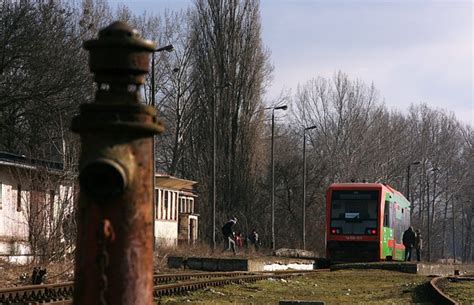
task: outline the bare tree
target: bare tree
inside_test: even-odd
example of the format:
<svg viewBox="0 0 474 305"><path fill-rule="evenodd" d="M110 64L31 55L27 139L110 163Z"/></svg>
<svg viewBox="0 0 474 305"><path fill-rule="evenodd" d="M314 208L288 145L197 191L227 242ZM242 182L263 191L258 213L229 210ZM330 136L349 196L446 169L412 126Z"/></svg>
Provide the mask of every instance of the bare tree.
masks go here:
<svg viewBox="0 0 474 305"><path fill-rule="evenodd" d="M75 20L76 12L73 8L59 2L25 1L20 2L4 1L1 5L0 23L2 28L0 32L0 54L2 59L0 63L0 149L18 153L33 152L45 158L59 160L64 153L64 128L60 129L54 127L67 125L79 104L87 101L87 89L90 83L79 27Z"/></svg>
<svg viewBox="0 0 474 305"><path fill-rule="evenodd" d="M193 109L194 117L189 136L185 140L190 153L187 159L192 165L191 169L197 179L201 181L203 214L204 218L202 223L209 223L210 209L208 194L211 185L212 151L212 116L214 103L216 108L217 156L217 177L218 215L227 215L240 213L248 215L252 212L248 210L255 193L256 169L258 161L255 154L259 137L258 119L258 111L262 104L262 93L271 69L268 63L268 56L262 45L260 31L259 2L253 1L196 0L195 5L195 13L192 20L192 80L194 89L193 98ZM208 228L203 228L209 237L210 233Z"/></svg>

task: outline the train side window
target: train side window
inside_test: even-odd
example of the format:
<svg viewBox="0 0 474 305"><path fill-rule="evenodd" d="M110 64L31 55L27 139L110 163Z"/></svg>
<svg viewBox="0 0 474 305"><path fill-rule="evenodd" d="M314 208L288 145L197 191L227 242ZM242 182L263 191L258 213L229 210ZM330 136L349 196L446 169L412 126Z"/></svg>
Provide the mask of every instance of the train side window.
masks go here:
<svg viewBox="0 0 474 305"><path fill-rule="evenodd" d="M384 214L384 226L386 227L390 227L390 203L389 201L385 201Z"/></svg>

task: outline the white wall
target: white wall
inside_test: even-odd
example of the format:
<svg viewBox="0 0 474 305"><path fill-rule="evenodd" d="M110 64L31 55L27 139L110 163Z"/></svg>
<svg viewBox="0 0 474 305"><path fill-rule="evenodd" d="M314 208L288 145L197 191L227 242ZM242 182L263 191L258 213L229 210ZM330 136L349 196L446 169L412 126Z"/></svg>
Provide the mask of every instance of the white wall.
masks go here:
<svg viewBox="0 0 474 305"><path fill-rule="evenodd" d="M0 210L0 240L3 240L13 238L27 240L28 236L27 214L25 209L26 205L29 201L29 192L22 188L21 195L22 212L17 212L17 199L18 193L17 188L19 183L13 179L7 168L3 166L0 166L0 180L2 192L2 207Z"/></svg>
<svg viewBox="0 0 474 305"><path fill-rule="evenodd" d="M0 254L29 254L30 250L27 242L29 233L28 224L28 211L31 195L26 181L17 181L11 173L11 166L0 165L1 202L0 215ZM59 185L54 191L54 199L53 208L51 211L51 189L44 189L46 209L48 217L52 214L58 220L60 210L65 209L64 213L72 213L74 207L73 198L73 189L71 186ZM17 190L19 183L21 186L21 212L17 211ZM29 258L24 256L20 256L16 258L12 257L14 262L27 262ZM44 234L49 234L51 228L47 227Z"/></svg>
<svg viewBox="0 0 474 305"><path fill-rule="evenodd" d="M165 221L155 220L155 234L157 242L157 246L176 246L178 237L178 221Z"/></svg>
<svg viewBox="0 0 474 305"><path fill-rule="evenodd" d="M19 241L12 242L4 241L0 241L0 254L11 254L11 256L0 256L0 258L12 263L25 264L31 262L33 258L32 256L23 256L20 254L28 254L30 253L28 244L25 242L17 242Z"/></svg>

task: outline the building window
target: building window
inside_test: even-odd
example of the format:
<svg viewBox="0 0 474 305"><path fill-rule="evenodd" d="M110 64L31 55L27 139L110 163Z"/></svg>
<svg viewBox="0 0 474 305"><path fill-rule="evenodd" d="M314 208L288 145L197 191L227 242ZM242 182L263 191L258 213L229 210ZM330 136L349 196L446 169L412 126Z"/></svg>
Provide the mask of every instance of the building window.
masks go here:
<svg viewBox="0 0 474 305"><path fill-rule="evenodd" d="M154 208L155 214L155 219L158 219L159 215L158 216L159 196L159 190L157 189L155 189L155 195L154 193L155 199L155 204Z"/></svg>
<svg viewBox="0 0 474 305"><path fill-rule="evenodd" d="M168 195L169 192L167 191L163 191L162 194L162 219L168 219L168 206L169 202Z"/></svg>
<svg viewBox="0 0 474 305"><path fill-rule="evenodd" d="M49 218L50 224L52 224L54 219L54 206L55 194L55 190L50 190L50 199L49 197L50 203L50 213Z"/></svg>
<svg viewBox="0 0 474 305"><path fill-rule="evenodd" d="M21 185L18 185L17 188L17 212L21 212L22 211L21 200Z"/></svg>
<svg viewBox="0 0 474 305"><path fill-rule="evenodd" d="M175 221L178 219L178 207L179 199L179 195L176 191L174 194L174 200L173 205L174 209L173 213L173 217Z"/></svg>
<svg viewBox="0 0 474 305"><path fill-rule="evenodd" d="M2 184L0 181L0 211L2 208L2 191L3 187L2 189Z"/></svg>
<svg viewBox="0 0 474 305"><path fill-rule="evenodd" d="M177 202L176 197L176 193L174 192L172 192L171 203L171 207L170 205L171 211L171 220L175 220L176 204Z"/></svg>

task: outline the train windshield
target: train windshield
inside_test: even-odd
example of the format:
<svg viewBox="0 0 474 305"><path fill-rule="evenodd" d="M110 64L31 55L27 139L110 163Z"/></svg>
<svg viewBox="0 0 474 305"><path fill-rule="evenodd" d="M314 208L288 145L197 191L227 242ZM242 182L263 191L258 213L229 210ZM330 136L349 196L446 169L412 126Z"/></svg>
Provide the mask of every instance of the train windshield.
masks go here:
<svg viewBox="0 0 474 305"><path fill-rule="evenodd" d="M377 211L379 196L379 191L375 190L336 190L332 192L331 217L331 222L330 226L332 231L338 234L369 235L373 235L377 233Z"/></svg>

